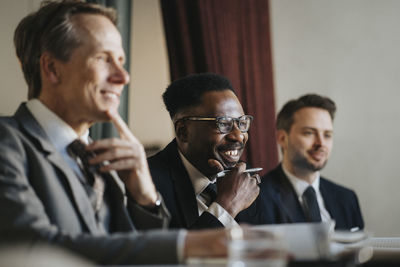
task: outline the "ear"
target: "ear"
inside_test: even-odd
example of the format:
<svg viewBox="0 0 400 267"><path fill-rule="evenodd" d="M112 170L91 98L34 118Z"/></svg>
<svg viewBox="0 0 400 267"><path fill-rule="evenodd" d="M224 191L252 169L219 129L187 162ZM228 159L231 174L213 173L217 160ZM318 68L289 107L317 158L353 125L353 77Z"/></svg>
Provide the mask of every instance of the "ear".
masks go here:
<svg viewBox="0 0 400 267"><path fill-rule="evenodd" d="M177 121L175 125L175 129L176 137L180 142L187 142L188 138L188 129L186 123L183 121Z"/></svg>
<svg viewBox="0 0 400 267"><path fill-rule="evenodd" d="M48 52L45 52L41 55L40 60L40 66L43 77L42 78L46 80L50 83L52 84L56 84L60 83L61 79L60 80L59 65L59 60L56 59L52 54Z"/></svg>
<svg viewBox="0 0 400 267"><path fill-rule="evenodd" d="M284 130L278 130L276 134L277 138L277 142L283 151L286 148L288 139L288 133Z"/></svg>

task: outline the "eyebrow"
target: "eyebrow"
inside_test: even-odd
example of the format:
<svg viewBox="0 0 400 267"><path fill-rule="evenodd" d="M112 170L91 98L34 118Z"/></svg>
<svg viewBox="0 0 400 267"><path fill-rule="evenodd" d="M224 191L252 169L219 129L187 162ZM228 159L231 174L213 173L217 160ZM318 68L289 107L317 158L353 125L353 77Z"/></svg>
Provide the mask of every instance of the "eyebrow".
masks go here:
<svg viewBox="0 0 400 267"><path fill-rule="evenodd" d="M313 127L307 126L305 126L300 129L305 130L319 131L318 130L318 129ZM333 128L332 130L328 129L327 130L323 130L324 132L328 132L333 133Z"/></svg>

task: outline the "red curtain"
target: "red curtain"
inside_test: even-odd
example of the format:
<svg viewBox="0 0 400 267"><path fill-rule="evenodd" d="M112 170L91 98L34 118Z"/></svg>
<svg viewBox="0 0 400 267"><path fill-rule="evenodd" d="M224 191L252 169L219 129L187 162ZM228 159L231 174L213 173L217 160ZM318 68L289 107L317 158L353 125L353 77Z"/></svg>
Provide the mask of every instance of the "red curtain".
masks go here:
<svg viewBox="0 0 400 267"><path fill-rule="evenodd" d="M265 172L275 167L278 163L277 148L275 137L275 115L269 19L269 5L268 0L161 0L164 23L167 42L172 80L194 73L205 72L212 72L220 74L230 79L234 87L246 113L253 115L255 119L251 127L249 141L243 159L247 161L254 167L263 167Z"/></svg>

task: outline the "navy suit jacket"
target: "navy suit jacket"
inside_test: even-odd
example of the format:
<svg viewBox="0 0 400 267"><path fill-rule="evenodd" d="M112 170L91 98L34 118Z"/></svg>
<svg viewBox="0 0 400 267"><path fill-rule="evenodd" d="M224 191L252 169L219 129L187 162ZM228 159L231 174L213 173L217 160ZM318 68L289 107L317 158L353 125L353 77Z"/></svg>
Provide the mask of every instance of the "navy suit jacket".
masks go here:
<svg viewBox="0 0 400 267"><path fill-rule="evenodd" d="M195 229L208 228L223 227L223 224L214 216L210 213L204 212L199 217L197 201L192 183L179 155L176 140L174 140L161 151L148 159L151 174L157 189L161 194L171 215L170 228L178 228ZM256 200L250 207L242 211L236 216L235 220L240 223L258 224L259 220L259 215Z"/></svg>
<svg viewBox="0 0 400 267"><path fill-rule="evenodd" d="M283 171L282 167L280 164L277 168L271 171L264 176L260 185L260 195L259 199L265 207L261 216L262 223L269 224L291 223L306 222L304 213L294 188ZM321 177L320 180L320 191L326 208L332 219L336 221L335 229L339 229L348 230L354 227L364 228L364 224L358 200L355 192Z"/></svg>

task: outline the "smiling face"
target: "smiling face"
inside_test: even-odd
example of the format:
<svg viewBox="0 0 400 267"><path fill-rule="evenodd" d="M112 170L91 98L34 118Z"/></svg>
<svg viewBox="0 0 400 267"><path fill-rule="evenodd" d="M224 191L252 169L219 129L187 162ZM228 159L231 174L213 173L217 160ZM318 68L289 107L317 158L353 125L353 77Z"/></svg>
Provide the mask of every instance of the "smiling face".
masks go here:
<svg viewBox="0 0 400 267"><path fill-rule="evenodd" d="M119 98L123 90L123 86L129 82L129 77L123 66L125 59L124 53L119 32L109 19L101 15L83 14L73 16L72 22L82 43L72 53L69 60L66 62L54 59L54 77L50 79L50 83L43 84L51 84L50 88L43 88L39 98L51 109L59 116L72 126L76 126L76 124L89 123L108 120L106 113L107 110L114 110L118 108L119 104Z"/></svg>
<svg viewBox="0 0 400 267"><path fill-rule="evenodd" d="M332 120L328 111L320 108L308 107L296 111L293 118L294 120L289 133L283 130L278 130L278 141L283 151L283 164L292 174L306 173L310 174L320 170L325 166L329 157L333 143L333 129Z"/></svg>
<svg viewBox="0 0 400 267"><path fill-rule="evenodd" d="M242 133L235 125L230 133L223 134L218 131L215 121L185 121L182 125L184 134L179 134L180 130L178 130L177 139L181 151L185 156L199 171L208 176L215 174L215 170L208 165L208 159L214 159L221 163L225 168L234 166L239 160L243 152L244 147L248 139L248 133ZM224 116L236 118L244 115L242 107L234 93L228 89L223 91L214 91L206 92L202 97L201 104L195 107L190 108L183 113L180 117L186 116L205 117L215 117Z"/></svg>

